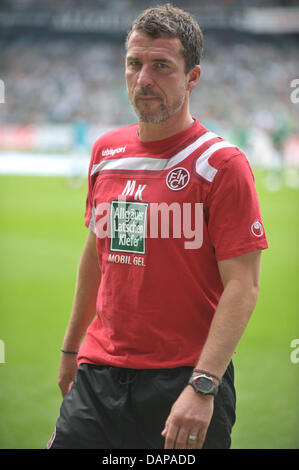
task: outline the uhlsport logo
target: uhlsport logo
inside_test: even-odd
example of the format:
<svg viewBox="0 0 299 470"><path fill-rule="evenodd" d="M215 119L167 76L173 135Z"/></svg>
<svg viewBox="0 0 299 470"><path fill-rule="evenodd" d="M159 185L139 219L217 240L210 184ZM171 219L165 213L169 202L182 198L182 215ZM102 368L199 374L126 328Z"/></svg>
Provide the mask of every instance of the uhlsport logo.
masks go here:
<svg viewBox="0 0 299 470"><path fill-rule="evenodd" d="M251 231L253 235L257 237L261 237L263 234L264 233L262 224L258 221L255 221L251 226Z"/></svg>
<svg viewBox="0 0 299 470"><path fill-rule="evenodd" d="M168 187L169 188L176 191L185 188L189 182L190 178L190 175L188 170L182 167L177 167L169 172L166 178L166 183Z"/></svg>
<svg viewBox="0 0 299 470"><path fill-rule="evenodd" d="M113 155L125 152L126 148L126 146L122 147L121 147L113 149L109 149L109 148L102 150L102 156L115 156Z"/></svg>

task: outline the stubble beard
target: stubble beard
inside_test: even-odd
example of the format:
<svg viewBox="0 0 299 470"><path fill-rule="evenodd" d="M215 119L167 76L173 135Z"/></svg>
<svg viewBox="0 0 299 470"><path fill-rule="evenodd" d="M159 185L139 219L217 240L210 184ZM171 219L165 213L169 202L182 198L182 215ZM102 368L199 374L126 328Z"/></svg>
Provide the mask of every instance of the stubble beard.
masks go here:
<svg viewBox="0 0 299 470"><path fill-rule="evenodd" d="M171 117L178 111L180 110L183 105L185 101L185 88L182 92L175 100L169 108L163 103L161 103L159 108L155 111L151 111L149 106L145 105L145 106L142 110L138 105L138 96L142 94L142 95L147 96L145 95L152 96L146 89L142 90L133 97L130 96L130 100L133 107L137 115L140 122L154 124L159 124L166 121Z"/></svg>
<svg viewBox="0 0 299 470"><path fill-rule="evenodd" d="M171 114L167 107L163 104L161 104L159 109L154 112L149 111L148 113L145 108L142 110L138 108L136 104L135 103L134 108L136 113L139 119L139 121L144 123L159 124L169 119L169 118Z"/></svg>

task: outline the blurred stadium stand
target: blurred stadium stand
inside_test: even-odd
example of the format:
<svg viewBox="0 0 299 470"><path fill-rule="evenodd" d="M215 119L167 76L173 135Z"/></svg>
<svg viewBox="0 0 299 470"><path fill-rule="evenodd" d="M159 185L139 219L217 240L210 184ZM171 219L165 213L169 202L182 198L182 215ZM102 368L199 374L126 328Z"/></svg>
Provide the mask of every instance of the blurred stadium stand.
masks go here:
<svg viewBox="0 0 299 470"><path fill-rule="evenodd" d="M0 104L0 173L9 172L13 156L22 158L20 151L31 152L31 157L44 153L52 153L52 161L62 159L64 154L80 155L85 169L93 141L107 129L135 122L136 117L129 104L124 79L124 39L131 21L145 8L162 2L135 0L52 0L46 3L38 0L0 0L0 77L5 87L5 103ZM191 110L206 126L240 146L254 164L277 168L282 165L299 166L299 104L291 101L292 83L297 78L299 90L299 5L299 1L215 0L178 0L171 3L193 13L202 27L205 37L202 64L202 75L198 89L193 93Z"/></svg>

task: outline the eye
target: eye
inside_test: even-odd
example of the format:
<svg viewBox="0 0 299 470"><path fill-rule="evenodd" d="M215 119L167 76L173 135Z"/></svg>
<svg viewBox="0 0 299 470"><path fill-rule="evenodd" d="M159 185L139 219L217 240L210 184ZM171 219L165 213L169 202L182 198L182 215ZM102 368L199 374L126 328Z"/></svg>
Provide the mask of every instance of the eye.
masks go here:
<svg viewBox="0 0 299 470"><path fill-rule="evenodd" d="M128 63L127 65L132 68L137 68L141 66L141 62L137 60L133 60L129 62Z"/></svg>
<svg viewBox="0 0 299 470"><path fill-rule="evenodd" d="M169 67L168 64L162 62L158 62L160 63L157 63L157 67L161 69L165 69Z"/></svg>

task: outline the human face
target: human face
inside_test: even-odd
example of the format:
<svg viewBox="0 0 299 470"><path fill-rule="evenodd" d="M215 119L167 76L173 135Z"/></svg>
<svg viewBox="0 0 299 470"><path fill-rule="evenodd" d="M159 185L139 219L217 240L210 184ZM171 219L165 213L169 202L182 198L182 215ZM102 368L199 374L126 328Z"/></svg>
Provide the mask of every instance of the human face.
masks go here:
<svg viewBox="0 0 299 470"><path fill-rule="evenodd" d="M185 61L181 51L182 47L180 40L177 38L165 37L153 38L142 32L134 31L129 39L126 57L126 79L129 97L132 104L141 122L147 123L158 124L167 120L174 115L185 112L187 108L188 76L185 72Z"/></svg>

